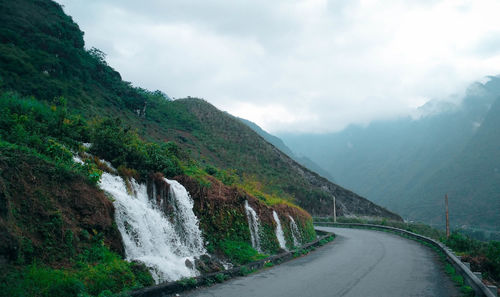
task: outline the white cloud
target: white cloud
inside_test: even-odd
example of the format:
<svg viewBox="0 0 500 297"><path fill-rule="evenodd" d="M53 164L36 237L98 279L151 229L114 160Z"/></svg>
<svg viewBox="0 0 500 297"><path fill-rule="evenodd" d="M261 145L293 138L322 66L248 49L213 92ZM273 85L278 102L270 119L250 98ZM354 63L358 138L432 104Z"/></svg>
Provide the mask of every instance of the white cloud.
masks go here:
<svg viewBox="0 0 500 297"><path fill-rule="evenodd" d="M254 121L268 131L311 131L322 132L338 130L352 123L367 123L372 120L408 114L412 108L421 105L427 100L461 94L470 82L500 71L500 51L497 47L500 39L500 19L496 15L500 8L500 2L494 0L392 1L359 0L355 1L329 1L325 0L281 1L194 1L130 1L80 1L60 0L68 14L72 15L85 33L87 47L95 46L108 54L108 62L120 72L124 78L140 86L164 91L172 97L197 96L204 98L219 108L241 117Z"/></svg>

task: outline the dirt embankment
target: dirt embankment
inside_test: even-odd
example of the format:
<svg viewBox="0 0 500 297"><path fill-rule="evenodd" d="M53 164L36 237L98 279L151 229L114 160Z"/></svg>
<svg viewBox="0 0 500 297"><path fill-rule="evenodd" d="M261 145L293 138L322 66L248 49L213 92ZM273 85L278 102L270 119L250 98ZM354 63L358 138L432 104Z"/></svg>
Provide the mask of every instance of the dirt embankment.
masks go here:
<svg viewBox="0 0 500 297"><path fill-rule="evenodd" d="M10 262L15 261L19 263L30 263L33 258L41 259L45 263L55 266L64 266L69 258L77 254L82 248L90 245L94 239L102 236L106 244L113 250L123 255L123 246L121 236L114 223L114 210L111 200L100 190L91 184L83 177L78 175L63 167L51 163L29 153L11 150L0 151L0 235L2 239L0 243L0 259Z"/></svg>

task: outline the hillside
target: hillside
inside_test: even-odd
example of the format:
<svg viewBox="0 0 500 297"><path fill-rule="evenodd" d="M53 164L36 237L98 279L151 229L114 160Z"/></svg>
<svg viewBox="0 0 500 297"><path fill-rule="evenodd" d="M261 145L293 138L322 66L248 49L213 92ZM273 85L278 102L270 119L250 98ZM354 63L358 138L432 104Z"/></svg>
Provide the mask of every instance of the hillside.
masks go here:
<svg viewBox="0 0 500 297"><path fill-rule="evenodd" d="M452 161L423 181L419 184L419 189L426 189L427 197L437 197L428 202L436 205L440 205L439 193L448 193L450 201L451 221L454 225L467 229L499 230L498 225L500 221L500 193L500 171L499 167L500 161L500 139L498 132L500 125L500 99L497 99L490 109L481 125L460 153L454 157ZM426 209L416 208L410 214L414 217L421 217L425 215L438 217L440 214L430 207ZM416 190L412 195L416 196L422 193ZM432 220L431 223L439 223L439 220Z"/></svg>
<svg viewBox="0 0 500 297"><path fill-rule="evenodd" d="M380 204L400 213L407 219L421 221L441 227L444 221L443 211L443 198L445 193L449 193L451 206L453 226L490 230L498 229L499 218L492 209L498 208L498 196L500 192L494 169L499 160L495 150L498 144L498 122L494 122L493 118L498 118L499 114L495 102L500 95L500 77L491 77L487 84L476 83L470 86L460 105L435 101L430 102L419 109L420 117L374 122L366 127L352 126L338 133L319 135L279 135L294 150L308 156L316 162L321 163L341 183ZM477 213L485 214L478 219Z"/></svg>
<svg viewBox="0 0 500 297"><path fill-rule="evenodd" d="M317 173L326 178L330 181L334 182L334 178L325 170L320 166L308 158L300 155L300 157L293 153L291 149L287 147L283 141L279 138L275 136L270 134L264 130L256 124L248 120L241 118L237 118L253 130L268 142L290 157L298 163L310 170Z"/></svg>
<svg viewBox="0 0 500 297"><path fill-rule="evenodd" d="M13 5L8 1L2 1L2 23L0 56L2 60L1 73L3 90L13 90L23 95L32 95L47 102L52 102L54 97L64 96L69 109L86 117L113 115L119 117L132 129L136 129L143 139L155 141L172 140L202 164L211 165L234 171L240 181L255 194L259 192L292 200L314 214L326 214L331 212L331 194L337 195L340 214L365 215L386 215L390 217L397 217L356 195L324 180L296 163L260 137L253 131L233 117L216 109L205 101L193 98L171 101L160 91L152 92L134 87L130 83L122 81L119 73L106 64L103 53L96 49L84 50L83 34L68 16L64 15L55 2L39 1L18 1ZM318 185L325 182L332 191L325 191ZM365 205L359 208L351 208L355 205ZM307 180L302 172L307 172ZM357 199L363 202L353 203Z"/></svg>
<svg viewBox="0 0 500 297"><path fill-rule="evenodd" d="M288 249L293 249L316 238L310 213L327 214L332 212L332 196L337 196L337 213L341 215L377 217L401 220L398 216L302 167L236 118L219 110L202 99L188 98L173 101L161 91L150 91L135 87L121 79L120 74L106 63L105 54L97 49L84 49L83 33L58 4L48 0L0 1L0 135L0 296L109 296L161 282L168 282L224 269L224 265L242 265Z"/></svg>

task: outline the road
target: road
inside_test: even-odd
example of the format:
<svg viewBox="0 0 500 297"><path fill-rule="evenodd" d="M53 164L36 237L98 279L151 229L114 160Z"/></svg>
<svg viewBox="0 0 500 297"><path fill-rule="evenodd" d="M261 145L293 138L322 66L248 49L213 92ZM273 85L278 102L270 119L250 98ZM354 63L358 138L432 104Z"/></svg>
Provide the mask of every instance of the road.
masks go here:
<svg viewBox="0 0 500 297"><path fill-rule="evenodd" d="M378 231L355 229L331 228L324 227L323 230L336 232L337 236L333 242L316 250L308 255L256 273L245 277L236 278L214 286L180 294L180 296L189 296L194 297L209 296L224 297L233 296L244 297L267 296L271 297L342 296L420 296L460 296L459 290L446 275L436 253L430 249L414 241L403 238L396 235Z"/></svg>

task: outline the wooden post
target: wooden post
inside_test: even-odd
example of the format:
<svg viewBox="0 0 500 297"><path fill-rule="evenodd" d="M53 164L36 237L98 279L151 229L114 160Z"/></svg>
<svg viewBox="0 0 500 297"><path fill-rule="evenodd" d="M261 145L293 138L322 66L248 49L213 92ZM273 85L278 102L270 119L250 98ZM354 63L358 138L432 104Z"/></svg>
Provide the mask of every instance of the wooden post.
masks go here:
<svg viewBox="0 0 500 297"><path fill-rule="evenodd" d="M446 193L445 195L445 200L446 216L446 235L448 239L450 235L449 221L449 217L448 202L448 197Z"/></svg>
<svg viewBox="0 0 500 297"><path fill-rule="evenodd" d="M336 216L336 198L337 197L333 196L333 207L334 223L338 222L337 221Z"/></svg>

